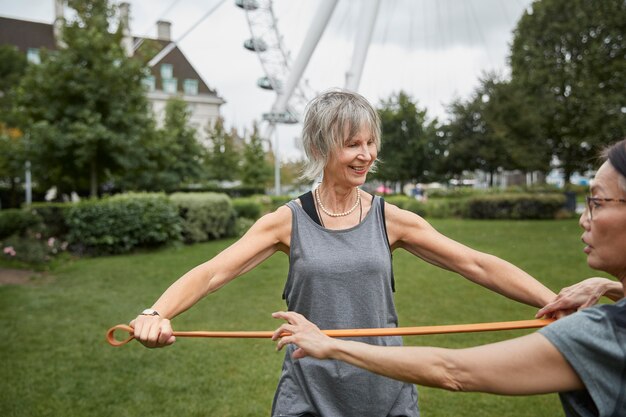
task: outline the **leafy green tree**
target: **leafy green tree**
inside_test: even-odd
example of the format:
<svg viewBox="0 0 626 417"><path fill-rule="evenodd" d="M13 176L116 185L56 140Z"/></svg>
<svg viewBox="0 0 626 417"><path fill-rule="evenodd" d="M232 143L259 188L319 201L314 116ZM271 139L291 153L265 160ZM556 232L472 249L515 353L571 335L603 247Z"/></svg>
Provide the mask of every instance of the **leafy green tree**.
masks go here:
<svg viewBox="0 0 626 417"><path fill-rule="evenodd" d="M18 123L15 117L19 114L15 111L15 88L19 83L25 72L27 67L26 57L14 47L9 45L0 45L0 181L9 185L9 206L14 207L18 205L18 183L15 179L23 176L25 159L24 150L24 139L22 131L16 127Z"/></svg>
<svg viewBox="0 0 626 417"><path fill-rule="evenodd" d="M263 141L258 130L258 126L254 123L252 133L244 147L243 158L241 173L241 178L243 185L251 187L263 188L271 181L272 175L272 168L269 164L263 145Z"/></svg>
<svg viewBox="0 0 626 417"><path fill-rule="evenodd" d="M538 128L537 113L531 109L526 95L518 86L491 73L486 75L480 80L480 84L467 101L457 100L449 106L450 120L442 130L445 139L446 157L443 166L448 175L458 175L467 170L481 170L489 173L491 186L493 183L493 174L500 169L513 170L517 169L527 172L537 171L546 172L550 169L551 153Z"/></svg>
<svg viewBox="0 0 626 417"><path fill-rule="evenodd" d="M431 179L433 175L434 161L442 151L437 145L436 128L436 121L427 121L427 111L419 108L409 95L402 91L382 102L378 111L381 119L382 141L382 148L378 158L382 160L374 177L384 181L398 181L402 183L410 181L426 181Z"/></svg>
<svg viewBox="0 0 626 417"><path fill-rule="evenodd" d="M624 109L624 95L626 88L626 39L624 35L626 28L626 2L619 0L590 1L586 0L544 0L535 2L520 20L515 30L511 53L512 81L523 87L532 102L529 110L536 110L542 134L561 164L567 182L574 171L587 169L599 148L626 135L626 113Z"/></svg>
<svg viewBox="0 0 626 417"><path fill-rule="evenodd" d="M509 159L509 155L505 141L495 133L494 128L487 116L487 106L491 97L481 88L475 91L470 99L466 101L458 100L454 101L449 107L450 120L443 129L447 146L446 161L445 166L449 175L458 175L467 170L481 170L490 174L490 185L493 185L493 175L500 168L507 166Z"/></svg>
<svg viewBox="0 0 626 417"><path fill-rule="evenodd" d="M551 150L543 137L539 128L538 112L532 108L532 104L525 93L515 83L498 79L495 75L491 74L481 81L481 94L488 99L484 106L484 117L492 132L495 140L502 143L506 148L507 159L503 160L504 168L510 170L517 169L527 172L539 171L545 173L550 170Z"/></svg>
<svg viewBox="0 0 626 417"><path fill-rule="evenodd" d="M141 138L152 125L147 102L141 80L146 72L145 63L126 56L121 46L122 34L121 22L115 19L115 9L105 0L68 0L67 5L75 10L75 17L63 27L62 36L65 47L50 53L42 52L41 64L29 66L20 86L18 98L19 109L24 117L22 125L29 136L29 157L42 174L37 180L48 185L56 185L63 191L89 188L92 196L96 196L102 179L110 179L140 163L145 156ZM115 33L108 32L111 26L116 26Z"/></svg>
<svg viewBox="0 0 626 417"><path fill-rule="evenodd" d="M303 159L297 159L299 160L283 161L281 164L281 183L291 185L297 187L305 187L310 186L311 182L310 180L302 178L301 176L304 170L305 160Z"/></svg>
<svg viewBox="0 0 626 417"><path fill-rule="evenodd" d="M209 143L206 162L209 178L220 181L228 180L232 181L238 178L240 169L241 157L241 153L235 144L236 132L227 132L224 126L224 122L222 118L218 118L214 125L207 127L208 139Z"/></svg>
<svg viewBox="0 0 626 417"><path fill-rule="evenodd" d="M206 177L203 163L206 151L198 141L195 129L189 126L190 112L186 104L182 99L174 97L169 99L166 104L164 122L163 127L152 134L144 136L141 147L144 151L144 157L141 162L135 165L126 172L120 183L125 188L155 191L172 191L180 189L181 185L200 182Z"/></svg>
<svg viewBox="0 0 626 417"><path fill-rule="evenodd" d="M15 126L16 122L14 119L15 113L14 109L16 88L23 76L26 70L28 64L25 55L12 45L0 45L0 123L8 127Z"/></svg>

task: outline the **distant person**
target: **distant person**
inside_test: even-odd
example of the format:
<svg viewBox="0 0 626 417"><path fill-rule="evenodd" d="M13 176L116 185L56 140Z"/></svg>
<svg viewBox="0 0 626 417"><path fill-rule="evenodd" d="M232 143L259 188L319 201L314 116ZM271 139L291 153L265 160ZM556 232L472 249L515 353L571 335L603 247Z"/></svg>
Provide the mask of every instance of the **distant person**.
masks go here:
<svg viewBox="0 0 626 417"><path fill-rule="evenodd" d="M146 310L133 321L135 337L147 347L161 347L174 343L170 320L192 306L203 297L217 290L235 278L252 269L279 250L289 256L289 269L283 295L289 310L300 312L326 328L397 327L398 323L393 294L394 288L391 252L400 247L428 262L458 273L470 280L513 299L538 307L553 299L555 294L522 270L494 256L473 250L442 235L416 214L403 210L361 190L368 173L375 164L380 146L380 122L377 112L366 99L357 93L333 90L320 95L308 104L303 127L303 144L308 160L305 171L306 177L312 179L324 174L318 187L259 219L241 239L212 259L186 273L165 292L150 309ZM417 391L413 385L396 381L341 363L293 360L290 347L285 357L272 408L272 416L390 416L418 416ZM371 337L366 342L378 345L401 345L402 338Z"/></svg>
<svg viewBox="0 0 626 417"><path fill-rule="evenodd" d="M430 347L385 347L329 338L303 316L295 312L277 312L272 316L289 321L275 330L274 339L279 339L278 349L288 345L294 359L310 356L320 359L333 359L346 362L382 375L403 381L455 391L477 391L508 395L526 395L559 392L566 416L614 416L626 416L626 297L626 162L626 139L610 147L606 154L606 160L597 172L591 188L591 196L587 197L587 207L579 222L583 230L582 239L589 267L614 275L620 282L621 298L617 303L583 309L532 334L511 340L465 349L446 349ZM602 281L587 281L591 287L604 287ZM564 307L578 309L578 301ZM291 336L279 337L282 332L291 332Z"/></svg>

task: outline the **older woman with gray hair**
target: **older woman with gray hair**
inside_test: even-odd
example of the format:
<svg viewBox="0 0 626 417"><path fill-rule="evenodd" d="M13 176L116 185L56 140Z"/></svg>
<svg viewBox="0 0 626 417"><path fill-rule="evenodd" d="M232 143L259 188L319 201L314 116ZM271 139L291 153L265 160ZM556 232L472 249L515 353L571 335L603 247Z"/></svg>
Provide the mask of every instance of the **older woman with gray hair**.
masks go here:
<svg viewBox="0 0 626 417"><path fill-rule="evenodd" d="M622 290L618 303L587 308L557 321L533 334L493 344L458 350L427 347L405 347L389 348L329 338L303 316L294 312L277 312L273 316L289 321L277 329L273 338L279 340L278 348L288 345L298 347L291 349L293 359L309 356L320 359L328 358L343 361L385 376L404 381L456 391L478 391L509 395L526 395L559 392L566 416L626 416L626 297L626 163L626 139L610 147L606 155L607 159L598 170L591 187L591 194L587 199L587 208L578 222L583 230L582 238L588 265L592 268L606 272L616 277Z"/></svg>
<svg viewBox="0 0 626 417"><path fill-rule="evenodd" d="M196 267L177 280L156 302L133 321L135 337L147 347L161 347L174 343L170 320L189 308L202 298L258 265L277 251L289 256L289 268L283 295L289 310L305 315L324 328L353 328L398 327L398 321L393 298L394 287L391 252L401 248L430 263L456 272L470 280L510 298L540 308L556 295L532 277L513 265L494 256L473 250L442 235L416 214L403 210L361 190L369 171L374 167L381 144L380 121L377 112L365 98L353 92L334 90L320 95L308 105L303 127L303 142L308 161L305 171L307 178L323 177L318 187L259 219L241 239L209 261ZM417 393L413 385L397 381L339 362L319 361L311 358L295 361L288 347L272 407L272 416L418 416ZM372 337L364 341L374 345L401 346L401 337Z"/></svg>

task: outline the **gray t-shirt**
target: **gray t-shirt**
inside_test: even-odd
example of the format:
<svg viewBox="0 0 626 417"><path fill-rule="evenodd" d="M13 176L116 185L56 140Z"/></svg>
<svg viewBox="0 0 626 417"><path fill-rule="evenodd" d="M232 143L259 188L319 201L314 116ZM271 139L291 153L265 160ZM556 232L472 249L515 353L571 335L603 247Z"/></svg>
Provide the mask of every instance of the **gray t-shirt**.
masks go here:
<svg viewBox="0 0 626 417"><path fill-rule="evenodd" d="M587 308L547 326L539 331L556 347L578 374L587 389L559 394L567 417L622 417L626 416L626 298L614 304Z"/></svg>
<svg viewBox="0 0 626 417"><path fill-rule="evenodd" d="M293 214L290 253L290 267L284 294L289 310L299 312L323 329L397 327L398 322L393 299L391 255L383 223L380 198L376 196L370 210L361 223L354 227L342 230L329 230L314 222L295 201L287 203ZM294 416L310 415L324 417L418 417L417 392L413 385L374 374L341 361L306 358L295 360L290 357L296 347L289 345L286 350L285 358L272 409L272 416ZM354 339L367 343L388 346L402 345L402 338L395 336L358 338Z"/></svg>

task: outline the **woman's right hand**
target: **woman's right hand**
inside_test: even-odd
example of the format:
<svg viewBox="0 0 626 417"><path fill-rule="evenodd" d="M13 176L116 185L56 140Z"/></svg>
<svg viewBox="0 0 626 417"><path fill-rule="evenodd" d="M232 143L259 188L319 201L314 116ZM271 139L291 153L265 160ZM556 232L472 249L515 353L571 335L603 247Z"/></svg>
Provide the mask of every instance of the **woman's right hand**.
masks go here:
<svg viewBox="0 0 626 417"><path fill-rule="evenodd" d="M137 318L130 322L130 326L134 328L134 338L148 348L158 348L168 346L174 343L176 339L171 328L170 320L161 317L157 315L139 315Z"/></svg>

